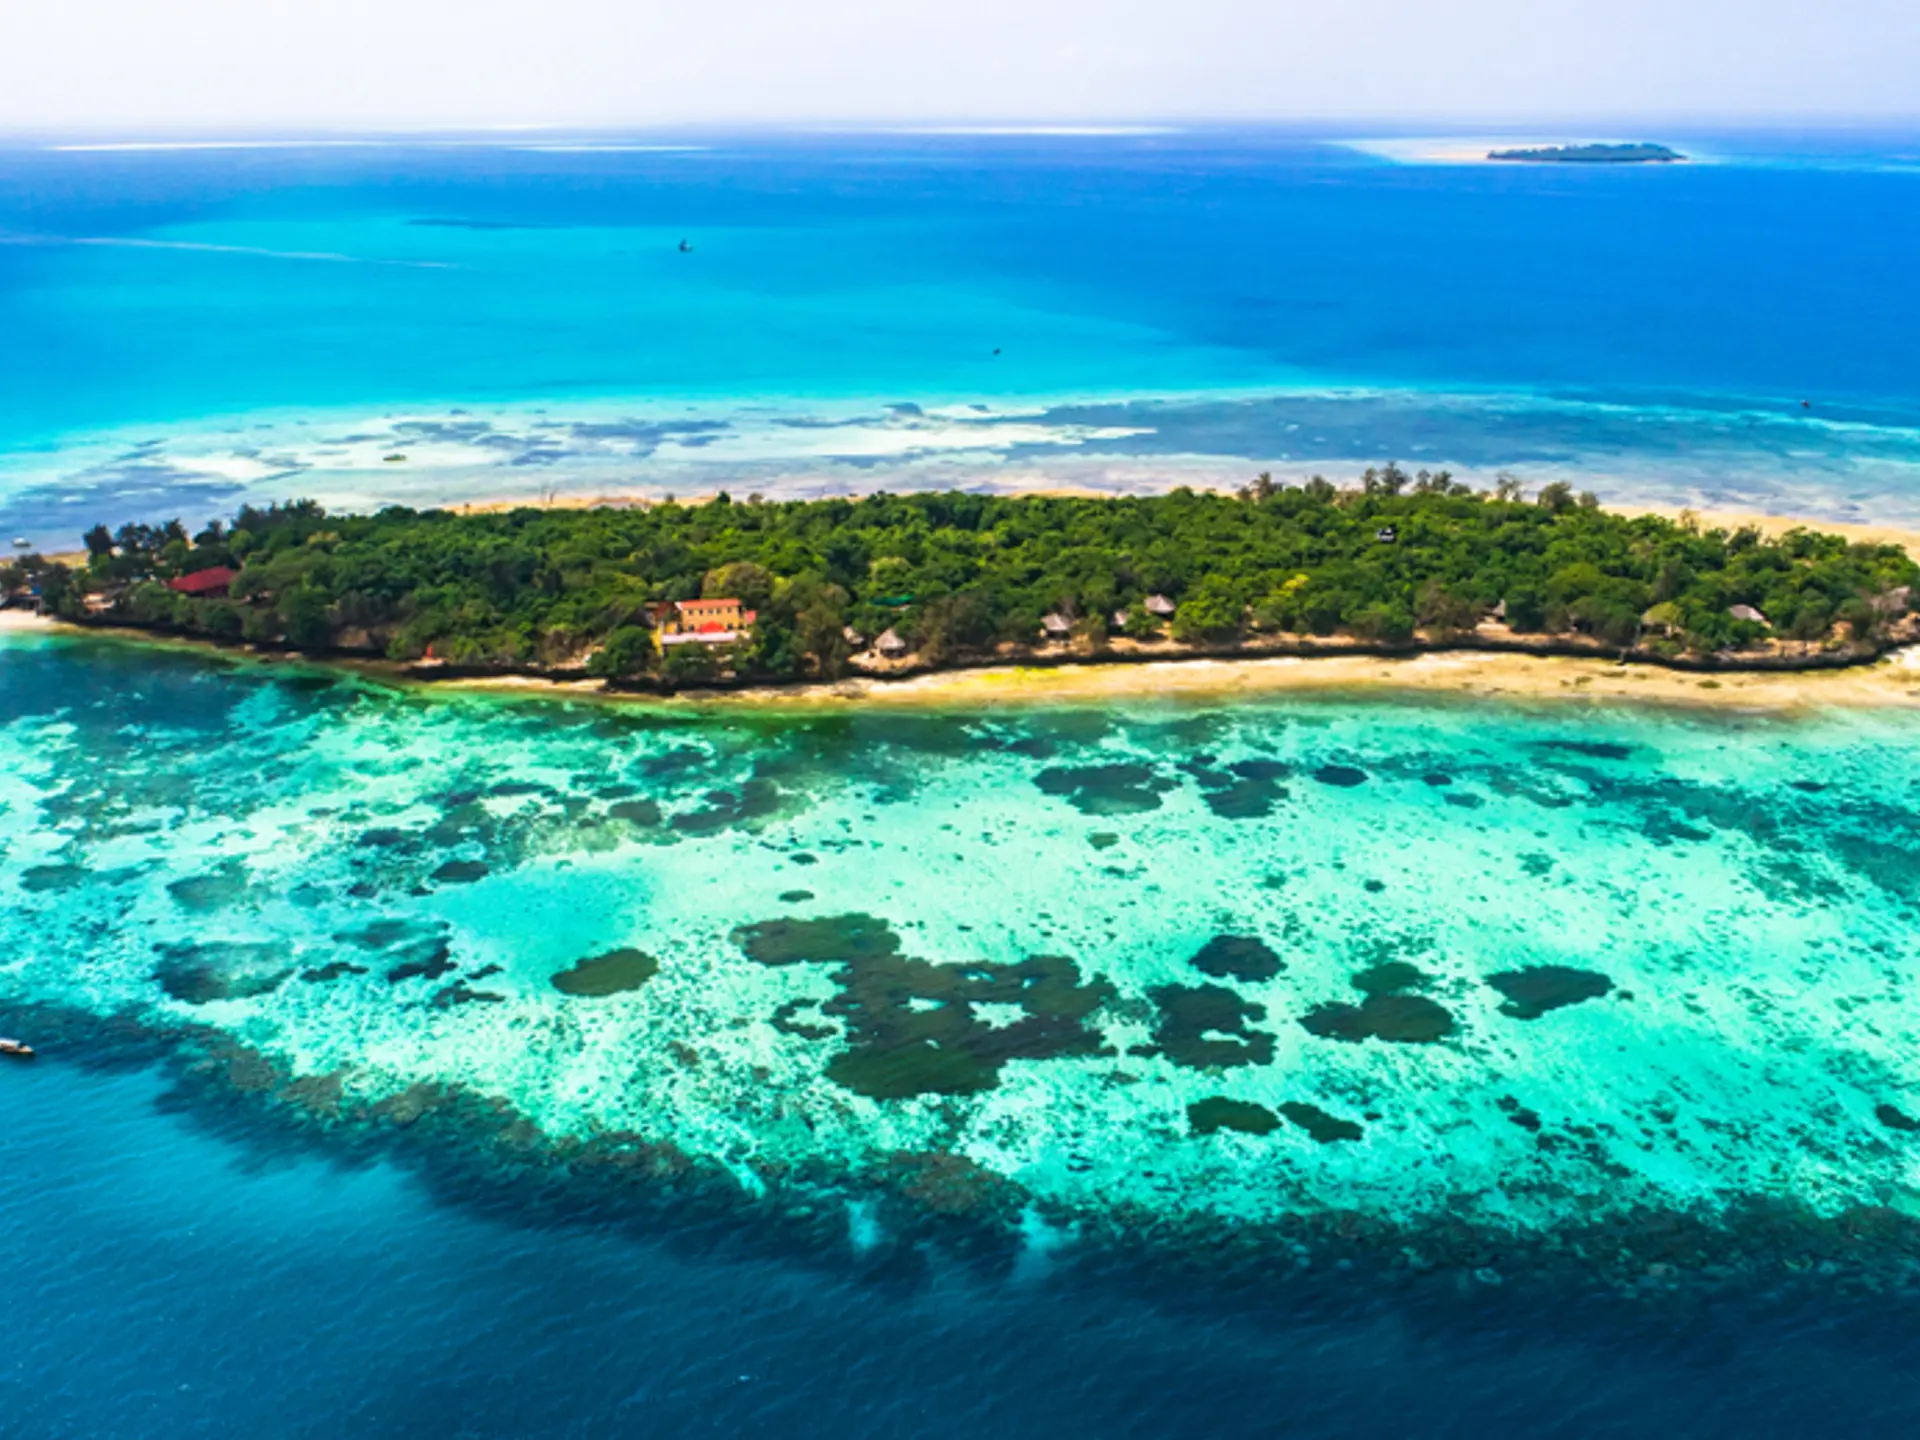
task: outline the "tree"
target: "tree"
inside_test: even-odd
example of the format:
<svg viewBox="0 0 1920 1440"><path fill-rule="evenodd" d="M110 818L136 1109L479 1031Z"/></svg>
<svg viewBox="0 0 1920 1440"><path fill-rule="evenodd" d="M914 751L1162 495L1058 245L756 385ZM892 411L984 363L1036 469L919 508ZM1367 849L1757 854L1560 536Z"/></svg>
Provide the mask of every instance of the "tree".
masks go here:
<svg viewBox="0 0 1920 1440"><path fill-rule="evenodd" d="M1191 595L1181 601L1173 618L1172 635L1184 643L1227 640L1238 634L1246 607L1223 578L1211 575L1206 577Z"/></svg>
<svg viewBox="0 0 1920 1440"><path fill-rule="evenodd" d="M278 607L286 638L295 647L305 650L319 650L327 648L332 640L333 630L325 593L316 586L300 585L288 591L281 597Z"/></svg>
<svg viewBox="0 0 1920 1440"><path fill-rule="evenodd" d="M1539 492L1536 502L1540 507L1556 514L1562 513L1573 508L1577 502L1572 486L1565 481L1556 481L1543 486Z"/></svg>
<svg viewBox="0 0 1920 1440"><path fill-rule="evenodd" d="M1437 578L1428 580L1420 589L1415 609L1415 618L1418 624L1430 628L1443 638L1449 638L1473 629L1479 619L1478 608L1471 598L1455 593Z"/></svg>
<svg viewBox="0 0 1920 1440"><path fill-rule="evenodd" d="M711 680L718 674L719 666L713 647L698 643L689 643L668 647L661 665L661 676L670 685L676 687L701 684Z"/></svg>
<svg viewBox="0 0 1920 1440"><path fill-rule="evenodd" d="M735 561L709 571L704 577L701 594L705 598L739 598L747 608L757 610L767 605L773 596L775 577L767 568L751 561Z"/></svg>
<svg viewBox="0 0 1920 1440"><path fill-rule="evenodd" d="M1542 587L1536 585L1518 584L1508 589L1505 599L1507 625L1518 634L1536 632L1545 628L1548 599Z"/></svg>
<svg viewBox="0 0 1920 1440"><path fill-rule="evenodd" d="M614 629L588 661L586 668L589 674L609 678L625 678L646 673L653 668L657 654L653 635L649 630L633 625L624 625Z"/></svg>
<svg viewBox="0 0 1920 1440"><path fill-rule="evenodd" d="M1402 645L1413 639L1414 619L1407 607L1396 601L1382 601L1365 606L1355 612L1350 621L1354 633L1363 639L1390 645Z"/></svg>

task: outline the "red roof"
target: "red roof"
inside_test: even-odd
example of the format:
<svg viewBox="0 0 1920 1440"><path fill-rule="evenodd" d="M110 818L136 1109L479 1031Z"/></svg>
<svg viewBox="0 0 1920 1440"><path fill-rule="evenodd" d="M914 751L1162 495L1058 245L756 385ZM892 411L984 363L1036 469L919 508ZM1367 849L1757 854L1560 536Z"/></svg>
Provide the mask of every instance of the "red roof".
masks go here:
<svg viewBox="0 0 1920 1440"><path fill-rule="evenodd" d="M229 567L219 566L185 575L167 582L170 589L189 596L196 596L227 592L237 572Z"/></svg>

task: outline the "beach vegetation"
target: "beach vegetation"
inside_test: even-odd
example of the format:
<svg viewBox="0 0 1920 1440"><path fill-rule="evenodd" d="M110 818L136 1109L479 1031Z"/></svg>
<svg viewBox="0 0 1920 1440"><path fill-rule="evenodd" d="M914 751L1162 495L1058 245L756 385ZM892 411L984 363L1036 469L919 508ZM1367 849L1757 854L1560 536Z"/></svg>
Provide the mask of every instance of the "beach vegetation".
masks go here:
<svg viewBox="0 0 1920 1440"><path fill-rule="evenodd" d="M1221 650L1330 636L1391 649L1507 635L1659 656L1707 656L1794 641L1793 651L1880 645L1910 617L1920 571L1904 550L1798 529L1776 537L1654 516L1617 515L1559 481L1528 495L1512 476L1478 494L1449 475L1385 465L1343 490L1320 478L1289 486L1265 476L1232 494L1190 491L1108 498L933 493L773 503L757 501L469 514L393 507L371 515L330 515L311 501L250 508L190 535L178 521L89 528L82 571L28 558L11 567L54 612L228 639L486 667L531 667L685 685L721 680L832 679L858 666L880 636L924 667L1023 653L1051 635L1088 654L1121 645ZM758 614L749 634L731 645L652 643L653 606L697 598L735 598ZM226 594L180 595L168 582L224 566L237 572Z"/></svg>

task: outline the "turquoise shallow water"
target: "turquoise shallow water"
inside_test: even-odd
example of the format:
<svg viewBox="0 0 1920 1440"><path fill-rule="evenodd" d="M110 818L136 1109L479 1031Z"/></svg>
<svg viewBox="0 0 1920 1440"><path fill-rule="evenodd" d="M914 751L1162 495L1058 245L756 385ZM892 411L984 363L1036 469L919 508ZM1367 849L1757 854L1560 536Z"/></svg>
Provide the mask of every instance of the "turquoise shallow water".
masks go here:
<svg viewBox="0 0 1920 1440"><path fill-rule="evenodd" d="M1 1433L98 1435L1087 1434L1890 1435L1914 1431L1913 1230L1920 1194L1920 1056L1913 1003L1920 804L1910 715L1801 717L1369 700L751 714L415 695L297 670L18 633L0 638L0 1032L28 1031L45 1058L0 1068ZM1706 162L1671 171L1500 170L1401 162L1300 132L1127 137L701 137L691 151L521 143L235 151L0 150L0 533L63 548L93 519L200 518L299 492L341 507L525 495L1078 484L1118 491L1400 461L1594 484L1610 497L1920 520L1920 300L1907 251L1919 201L1911 136L1671 136Z"/></svg>
<svg viewBox="0 0 1920 1440"><path fill-rule="evenodd" d="M1920 216L1914 137L1901 133L1669 135L1701 162L1663 168L1440 165L1355 148L1342 133L1196 130L1135 136L704 135L567 144L563 136L329 147L113 150L0 148L0 532L63 548L92 520L202 519L297 491L338 507L538 496L1075 484L1117 490L1241 482L1257 470L1342 475L1377 461L1592 484L1612 499L1920 520L1920 304L1904 239Z"/></svg>
<svg viewBox="0 0 1920 1440"><path fill-rule="evenodd" d="M12 637L0 656L0 1003L41 1002L163 1026L209 1025L316 1085L315 1102L391 1100L428 1081L499 1099L551 1138L626 1134L726 1168L750 1194L781 1174L873 1175L904 1153L961 1155L970 1173L1013 1181L1049 1215L1274 1218L1344 1209L1404 1225L1447 1216L1532 1231L1643 1207L1708 1210L1757 1193L1829 1214L1856 1205L1920 1208L1920 1053L1910 995L1920 874L1920 742L1900 715L1862 713L1792 721L1755 716L1332 701L952 713L706 714L392 693L353 682L89 641ZM1261 1107L1266 1133L1209 1127L1221 1099Z"/></svg>

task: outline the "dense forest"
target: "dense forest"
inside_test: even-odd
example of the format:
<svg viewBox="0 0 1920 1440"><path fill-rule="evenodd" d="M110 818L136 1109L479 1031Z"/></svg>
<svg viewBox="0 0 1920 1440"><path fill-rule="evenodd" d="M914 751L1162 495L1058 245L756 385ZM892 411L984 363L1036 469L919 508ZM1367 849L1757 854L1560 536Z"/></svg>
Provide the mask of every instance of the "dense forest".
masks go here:
<svg viewBox="0 0 1920 1440"><path fill-rule="evenodd" d="M740 501L473 514L391 508L372 515L330 515L310 501L252 509L190 535L178 522L88 531L84 569L27 559L0 573L0 588L33 586L43 606L61 615L256 643L520 669L584 669L609 678L694 683L723 674L770 679L838 676L879 635L919 665L940 665L1053 641L1091 654L1158 641L1173 646L1259 644L1262 636L1343 636L1387 646L1456 642L1470 632L1582 637L1593 646L1665 658L1763 648L1803 653L1878 645L1909 627L1917 567L1904 551L1799 530L1776 539L1649 516L1622 517L1559 484L1526 498L1513 483L1478 494L1447 476L1384 467L1343 490L1319 478L1297 487L1261 479L1233 494L1180 491L1140 498L1007 497L956 492L790 502ZM658 602L734 595L758 612L750 633L733 646L656 646L649 628ZM165 582L225 566L235 573L218 594L188 596Z"/></svg>

